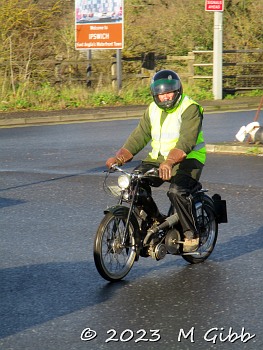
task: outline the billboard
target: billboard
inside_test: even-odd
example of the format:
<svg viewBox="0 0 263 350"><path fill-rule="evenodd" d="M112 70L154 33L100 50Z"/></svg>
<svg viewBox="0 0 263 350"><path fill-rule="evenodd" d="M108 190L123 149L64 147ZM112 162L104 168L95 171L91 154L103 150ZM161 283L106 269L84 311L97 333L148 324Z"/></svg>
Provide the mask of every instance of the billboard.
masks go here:
<svg viewBox="0 0 263 350"><path fill-rule="evenodd" d="M123 49L123 4L124 0L75 0L75 48L83 50L84 49Z"/></svg>

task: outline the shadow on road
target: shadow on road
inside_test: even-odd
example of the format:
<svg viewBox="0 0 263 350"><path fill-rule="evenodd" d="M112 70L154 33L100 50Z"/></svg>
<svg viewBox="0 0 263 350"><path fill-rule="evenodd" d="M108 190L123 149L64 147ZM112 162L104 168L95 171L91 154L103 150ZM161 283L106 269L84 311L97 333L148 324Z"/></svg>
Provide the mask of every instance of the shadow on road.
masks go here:
<svg viewBox="0 0 263 350"><path fill-rule="evenodd" d="M211 256L210 260L221 262L224 261L232 260L243 255L259 250L263 248L263 226L256 231L248 235L240 236L235 236L228 241L223 243L217 243L216 248L217 254Z"/></svg>
<svg viewBox="0 0 263 350"><path fill-rule="evenodd" d="M0 197L0 209L6 207L12 206L20 204L23 204L27 202L23 200L22 200L7 198Z"/></svg>
<svg viewBox="0 0 263 350"><path fill-rule="evenodd" d="M135 265L128 278L117 283L110 283L101 278L95 269L94 265L90 262L78 262L72 263L68 262L40 264L8 268L0 270L0 304L1 316L0 339L19 333L27 329L75 312L106 302L116 296L126 294L124 305L128 302L127 307L133 308L131 301L138 293L138 286L136 280L140 279L142 283L139 289L151 299L151 295L153 291L152 285L155 284L155 290L159 293L163 292L164 281L158 287L156 284L156 273L163 281L167 280L166 269L173 271L169 279L178 294L182 287L174 282L174 278L178 278L179 281L187 276L181 271L186 269L190 266L180 259L175 259L164 261L160 266L154 262L149 268L143 264Z"/></svg>
<svg viewBox="0 0 263 350"><path fill-rule="evenodd" d="M134 298L140 292L150 300L155 295L161 295L163 300L172 298L175 294L184 311L185 304L184 300L190 298L193 290L198 294L201 290L209 290L210 287L215 289L220 282L225 281L225 275L222 271L221 263L263 248L263 225L258 231L246 236L237 236L227 242L217 244L216 250L204 264L191 265L185 262L182 258L170 256L165 260L158 262L150 260L145 264L143 258L139 260L139 266L135 264L127 279L117 283L108 283L99 276L93 263L89 261L52 263L31 265L9 268L0 270L0 302L1 318L0 339L17 333L29 328L71 313L106 302L118 294L119 289L126 294L127 303L130 297ZM137 283L140 279L139 290ZM222 274L222 280L218 277Z"/></svg>
<svg viewBox="0 0 263 350"><path fill-rule="evenodd" d="M86 262L78 262L74 263L66 262L61 263L52 263L32 265L2 269L0 271L0 303L1 317L0 338L15 334L23 330L56 318L103 302L110 298L115 293L117 289L122 287L125 281L106 288L108 292L105 292L105 281L99 278L96 272L93 264Z"/></svg>

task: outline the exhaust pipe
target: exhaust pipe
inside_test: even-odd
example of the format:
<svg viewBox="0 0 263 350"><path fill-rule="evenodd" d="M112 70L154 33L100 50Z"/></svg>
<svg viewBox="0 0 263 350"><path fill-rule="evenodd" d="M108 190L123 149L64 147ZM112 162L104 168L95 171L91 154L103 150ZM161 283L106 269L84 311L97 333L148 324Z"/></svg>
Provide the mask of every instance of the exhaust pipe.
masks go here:
<svg viewBox="0 0 263 350"><path fill-rule="evenodd" d="M144 239L143 243L144 247L148 242L152 235L156 233L161 230L163 230L170 227L179 222L179 218L177 213L174 214L166 218L164 222L157 226L149 229L147 232L147 234Z"/></svg>

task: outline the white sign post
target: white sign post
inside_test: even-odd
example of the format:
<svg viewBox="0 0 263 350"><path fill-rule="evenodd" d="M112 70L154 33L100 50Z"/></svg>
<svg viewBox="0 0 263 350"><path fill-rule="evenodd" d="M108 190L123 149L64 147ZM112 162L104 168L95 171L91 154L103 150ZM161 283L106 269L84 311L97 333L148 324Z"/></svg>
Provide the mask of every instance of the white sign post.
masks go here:
<svg viewBox="0 0 263 350"><path fill-rule="evenodd" d="M207 11L214 11L214 27L213 50L213 94L215 100L222 99L223 93L223 83L222 85L223 78L222 69L223 39L223 20L224 0L206 0L205 9Z"/></svg>
<svg viewBox="0 0 263 350"><path fill-rule="evenodd" d="M214 98L215 100L220 99L222 99L223 91L223 84L222 80L223 80L222 68L223 62L222 64L223 39L222 41L223 33L223 13L221 12L215 12L214 15L214 35L213 52L214 50L213 57L213 92Z"/></svg>

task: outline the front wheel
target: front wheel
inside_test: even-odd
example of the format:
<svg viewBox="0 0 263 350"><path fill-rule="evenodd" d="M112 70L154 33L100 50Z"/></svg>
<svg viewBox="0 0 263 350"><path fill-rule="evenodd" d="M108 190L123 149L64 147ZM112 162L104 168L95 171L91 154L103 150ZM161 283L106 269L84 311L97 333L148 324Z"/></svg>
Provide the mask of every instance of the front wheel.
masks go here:
<svg viewBox="0 0 263 350"><path fill-rule="evenodd" d="M120 280L128 274L134 263L136 255L135 238L135 232L137 224L136 220L130 220L127 229L127 237L123 245L123 240L125 232L125 228L127 220L127 212L117 216L110 212L104 217L100 224L95 237L94 248L94 259L97 270L103 278L109 281L116 281Z"/></svg>
<svg viewBox="0 0 263 350"><path fill-rule="evenodd" d="M197 220L199 228L199 236L200 240L199 247L195 252L186 254L182 256L185 260L193 264L202 262L208 258L212 252L215 246L217 240L218 232L218 224L213 210L210 203L206 202L206 198L203 204L203 208L197 211Z"/></svg>

